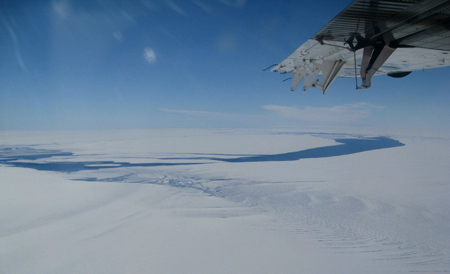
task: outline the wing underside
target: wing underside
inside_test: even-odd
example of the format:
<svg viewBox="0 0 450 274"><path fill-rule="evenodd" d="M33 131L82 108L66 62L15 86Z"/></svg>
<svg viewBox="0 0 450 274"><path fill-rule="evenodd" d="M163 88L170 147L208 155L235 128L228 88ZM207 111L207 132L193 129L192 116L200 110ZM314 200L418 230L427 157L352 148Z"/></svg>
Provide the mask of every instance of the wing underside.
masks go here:
<svg viewBox="0 0 450 274"><path fill-rule="evenodd" d="M386 74L394 76L400 76L412 71L449 66L450 62L448 55L450 50L450 0L356 0L345 9L310 39L279 64L271 70L276 72L293 74L292 91L304 80L304 90L310 87L321 89L325 92L336 77L356 77L358 73L362 81L361 89L370 87L372 76Z"/></svg>

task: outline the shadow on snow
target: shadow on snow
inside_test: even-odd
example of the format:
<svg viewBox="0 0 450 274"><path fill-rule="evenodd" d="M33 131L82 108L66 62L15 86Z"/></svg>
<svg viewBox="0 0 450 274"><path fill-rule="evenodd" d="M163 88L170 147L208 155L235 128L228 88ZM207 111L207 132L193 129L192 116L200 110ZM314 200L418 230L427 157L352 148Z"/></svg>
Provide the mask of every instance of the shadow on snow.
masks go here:
<svg viewBox="0 0 450 274"><path fill-rule="evenodd" d="M5 148L0 148L0 164L4 164L16 167L30 168L38 170L49 171L55 171L67 173L76 172L86 170L92 170L107 169L123 167L147 167L168 166L185 165L189 164L193 165L199 163L134 163L110 161L87 161L81 162L65 161L43 162L32 162L29 160L36 160L54 157L76 157L73 153L54 150L37 149L26 147L16 147L12 148L9 147ZM24 159L28 162L23 162Z"/></svg>
<svg viewBox="0 0 450 274"><path fill-rule="evenodd" d="M26 147L20 147L12 148L8 147L6 148L0 148L0 164L4 164L17 167L32 168L38 170L64 172L68 173L86 170L92 170L107 169L123 167L146 167L169 166L203 164L201 163L137 163L107 161L91 161L79 162L65 161L43 162L31 162L35 160L58 156L61 157L74 157L73 153L54 150L49 150L37 149ZM159 160L210 160L234 163L255 162L286 161L294 161L302 159L333 157L380 149L404 146L404 144L396 140L386 137L375 137L377 138L356 139L352 138L344 139L334 139L341 144L336 145L309 149L293 152L279 154L263 155L255 155L230 158L208 157L165 158ZM226 156L223 154L216 154L222 156Z"/></svg>
<svg viewBox="0 0 450 274"><path fill-rule="evenodd" d="M247 156L235 158L210 158L210 159L219 161L230 162L255 162L278 161L294 161L302 159L315 158L335 157L373 150L403 146L404 144L396 140L385 137L375 137L377 138L363 139L335 139L336 142L341 143L337 145L315 148L295 152L281 153L283 154L261 155Z"/></svg>

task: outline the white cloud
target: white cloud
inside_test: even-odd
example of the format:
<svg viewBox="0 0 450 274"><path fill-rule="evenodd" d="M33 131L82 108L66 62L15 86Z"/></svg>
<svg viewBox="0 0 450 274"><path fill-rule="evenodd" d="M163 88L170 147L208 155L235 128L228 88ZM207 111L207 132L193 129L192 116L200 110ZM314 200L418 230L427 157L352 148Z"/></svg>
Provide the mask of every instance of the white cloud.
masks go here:
<svg viewBox="0 0 450 274"><path fill-rule="evenodd" d="M224 33L217 38L216 43L216 47L219 52L224 53L232 53L237 51L239 46L239 42L237 37L235 34L231 33Z"/></svg>
<svg viewBox="0 0 450 274"><path fill-rule="evenodd" d="M118 31L116 31L113 33L113 37L118 41L120 42L124 42L122 41L124 40L122 32Z"/></svg>
<svg viewBox="0 0 450 274"><path fill-rule="evenodd" d="M70 3L68 1L62 0L52 1L52 6L53 10L57 15L63 19L66 19L71 11Z"/></svg>
<svg viewBox="0 0 450 274"><path fill-rule="evenodd" d="M144 57L145 59L148 63L152 64L156 63L157 59L156 53L155 52L152 48L148 47L147 46L144 50Z"/></svg>
<svg viewBox="0 0 450 274"><path fill-rule="evenodd" d="M309 106L302 108L274 105L267 105L262 107L284 117L299 120L313 122L329 122L346 123L360 121L366 119L370 114L370 110L382 108L378 106L371 104L361 102L361 103L342 105L330 107L311 107Z"/></svg>

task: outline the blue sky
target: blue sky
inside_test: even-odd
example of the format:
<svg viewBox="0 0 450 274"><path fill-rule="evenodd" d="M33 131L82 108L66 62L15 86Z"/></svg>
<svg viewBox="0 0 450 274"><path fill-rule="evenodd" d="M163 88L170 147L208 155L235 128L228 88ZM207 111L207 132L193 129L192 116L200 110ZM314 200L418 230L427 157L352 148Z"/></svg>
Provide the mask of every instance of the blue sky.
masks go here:
<svg viewBox="0 0 450 274"><path fill-rule="evenodd" d="M348 5L352 1L324 1L177 0L85 1L66 0L52 1L9 1L0 12L0 76L0 130L114 129L133 128L212 127L325 127L338 126L414 129L424 131L448 131L450 127L450 96L448 89L449 68L415 72L406 78L395 79L384 76L374 78L370 90L354 90L354 79L337 79L325 96L318 90L289 92L290 82L281 82L286 76L261 70L284 59Z"/></svg>

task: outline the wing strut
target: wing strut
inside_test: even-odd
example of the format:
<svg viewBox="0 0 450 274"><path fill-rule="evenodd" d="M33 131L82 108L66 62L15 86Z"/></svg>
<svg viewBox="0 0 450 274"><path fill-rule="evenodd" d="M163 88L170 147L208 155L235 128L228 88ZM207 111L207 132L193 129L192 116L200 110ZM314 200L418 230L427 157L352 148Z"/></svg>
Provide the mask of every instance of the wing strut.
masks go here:
<svg viewBox="0 0 450 274"><path fill-rule="evenodd" d="M339 72L342 68L345 63L344 61L340 60L332 61L334 60L323 60L323 61L320 67L322 74L322 78L320 84L313 84L312 87L318 88L323 90L323 94L325 94L328 88L333 82L336 78Z"/></svg>
<svg viewBox="0 0 450 274"><path fill-rule="evenodd" d="M355 83L356 89L358 89L358 85L357 70L356 54L356 51L353 51L354 55L353 53L354 59L354 67Z"/></svg>
<svg viewBox="0 0 450 274"><path fill-rule="evenodd" d="M371 45L364 47L363 56L361 63L361 68L360 73L362 80L363 84L356 89L365 89L370 87L372 78L378 70L385 62L391 55L396 49L389 46L385 44L382 46L373 46Z"/></svg>
<svg viewBox="0 0 450 274"><path fill-rule="evenodd" d="M350 49L354 52L355 70L356 72L356 61L355 52L360 49L363 49L363 55L362 59L361 64L360 74L363 82L361 86L357 85L357 89L365 89L370 87L372 78L378 70L380 68L396 49L387 45L387 42L383 41L374 41L374 42L369 39L362 37L359 33L355 32L346 40L346 44L350 45ZM352 42L356 39L356 45Z"/></svg>

